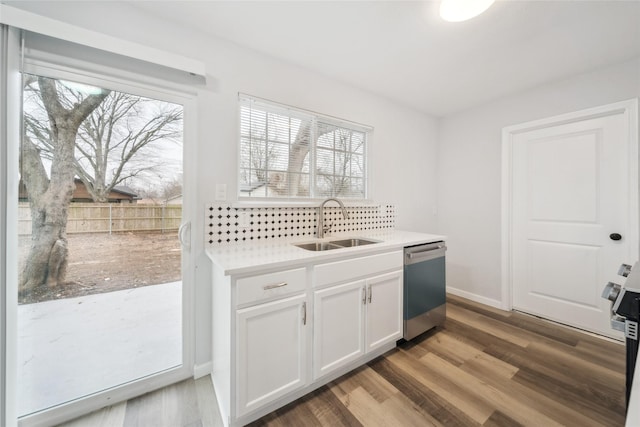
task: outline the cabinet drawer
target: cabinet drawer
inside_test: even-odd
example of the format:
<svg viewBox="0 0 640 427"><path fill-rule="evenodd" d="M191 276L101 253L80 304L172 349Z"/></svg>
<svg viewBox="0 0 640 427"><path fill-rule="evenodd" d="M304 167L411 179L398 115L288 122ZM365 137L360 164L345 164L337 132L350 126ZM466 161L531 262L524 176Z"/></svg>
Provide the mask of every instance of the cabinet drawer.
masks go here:
<svg viewBox="0 0 640 427"><path fill-rule="evenodd" d="M403 265L403 251L396 251L394 252L386 253L324 264L317 265L314 272L316 281L314 286L319 287L329 284L353 280L362 277L380 273L392 270L402 269Z"/></svg>
<svg viewBox="0 0 640 427"><path fill-rule="evenodd" d="M299 269L289 270L267 274L242 278L236 280L236 304L238 305L255 302L278 296L282 296L306 290L306 271L304 267Z"/></svg>

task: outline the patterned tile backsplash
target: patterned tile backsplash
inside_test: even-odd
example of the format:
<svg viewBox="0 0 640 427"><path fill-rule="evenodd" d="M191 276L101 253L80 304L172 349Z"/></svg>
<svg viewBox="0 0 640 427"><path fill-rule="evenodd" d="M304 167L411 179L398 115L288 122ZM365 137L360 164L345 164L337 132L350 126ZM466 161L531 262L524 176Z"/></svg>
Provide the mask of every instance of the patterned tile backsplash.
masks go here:
<svg viewBox="0 0 640 427"><path fill-rule="evenodd" d="M244 241L261 241L265 239L276 239L296 237L305 237L312 238L316 236L316 227L318 212L317 207L257 207L253 208L235 207L228 204L214 204L207 206L205 219L206 241L211 245L219 245ZM328 206L324 208L324 221L326 225L331 224L331 233L353 232L357 231L393 229L395 225L396 214L394 205L379 205L347 206L349 219L345 221L339 207ZM241 212L246 214L249 227L241 227Z"/></svg>

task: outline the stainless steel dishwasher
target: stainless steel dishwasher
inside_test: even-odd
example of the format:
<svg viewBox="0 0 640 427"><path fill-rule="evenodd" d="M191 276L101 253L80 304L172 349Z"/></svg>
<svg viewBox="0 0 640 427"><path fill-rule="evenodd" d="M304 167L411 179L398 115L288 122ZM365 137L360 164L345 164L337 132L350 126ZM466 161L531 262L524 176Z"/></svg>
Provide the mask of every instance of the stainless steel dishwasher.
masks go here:
<svg viewBox="0 0 640 427"><path fill-rule="evenodd" d="M443 240L435 243L406 247L404 251L404 330L403 339L409 340L442 323L446 317L446 292L445 259L446 246Z"/></svg>

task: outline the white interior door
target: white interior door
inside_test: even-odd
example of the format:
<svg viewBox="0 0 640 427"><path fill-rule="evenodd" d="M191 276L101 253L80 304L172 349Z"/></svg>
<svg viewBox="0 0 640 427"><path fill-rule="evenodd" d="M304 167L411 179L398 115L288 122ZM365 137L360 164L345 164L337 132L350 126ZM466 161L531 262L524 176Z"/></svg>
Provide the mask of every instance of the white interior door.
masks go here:
<svg viewBox="0 0 640 427"><path fill-rule="evenodd" d="M530 130L512 134L512 206L511 263L513 308L604 335L617 336L609 325L610 303L601 297L602 288L610 280L615 280L618 267L622 262L632 263L637 257L638 241L633 223L638 221L635 205L637 187L630 178L637 164L630 138L628 115L621 109L603 116L579 119L566 124L552 120L546 125ZM616 241L615 232L623 237Z"/></svg>

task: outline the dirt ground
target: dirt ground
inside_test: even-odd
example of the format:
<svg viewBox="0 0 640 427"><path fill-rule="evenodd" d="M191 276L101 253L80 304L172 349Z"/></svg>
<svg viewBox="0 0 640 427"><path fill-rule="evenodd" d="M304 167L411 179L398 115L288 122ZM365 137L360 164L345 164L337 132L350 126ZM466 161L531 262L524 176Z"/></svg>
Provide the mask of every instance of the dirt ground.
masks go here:
<svg viewBox="0 0 640 427"><path fill-rule="evenodd" d="M176 233L128 233L126 234L73 234L68 236L70 256L67 272L67 283L56 287L44 287L19 297L19 304L26 304L50 300L75 297L177 281L181 279L181 247ZM20 261L26 258L30 245L30 237L19 237Z"/></svg>

